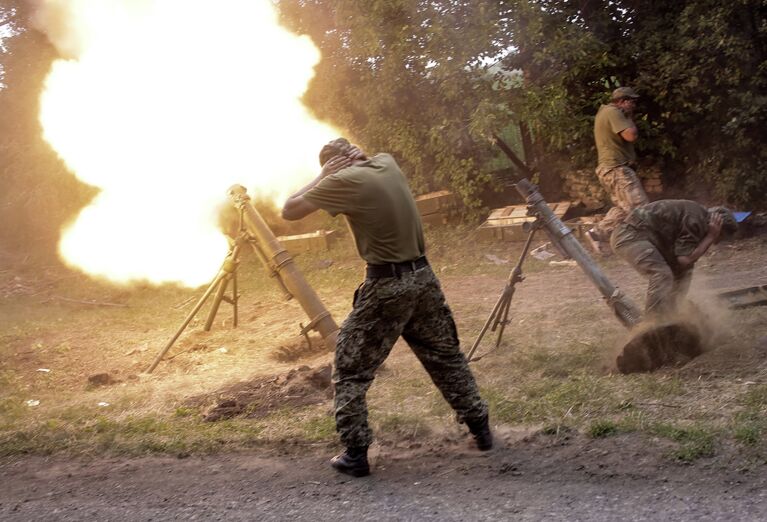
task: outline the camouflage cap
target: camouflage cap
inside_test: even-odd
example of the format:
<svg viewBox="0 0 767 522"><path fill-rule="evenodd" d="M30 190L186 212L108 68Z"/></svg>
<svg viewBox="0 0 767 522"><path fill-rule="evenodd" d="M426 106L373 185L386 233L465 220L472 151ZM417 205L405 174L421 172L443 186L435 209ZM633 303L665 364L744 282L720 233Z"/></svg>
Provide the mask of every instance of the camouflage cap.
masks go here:
<svg viewBox="0 0 767 522"><path fill-rule="evenodd" d="M708 208L709 215L720 215L722 219L722 231L725 236L732 236L737 232L738 228L737 220L733 214L728 208L721 206Z"/></svg>
<svg viewBox="0 0 767 522"><path fill-rule="evenodd" d="M336 156L344 154L348 150L351 145L347 138L337 138L331 141L322 147L319 156L320 166L324 166L327 161Z"/></svg>
<svg viewBox="0 0 767 522"><path fill-rule="evenodd" d="M633 88L629 87L619 87L612 92L611 99L615 101L623 99L636 99L640 97Z"/></svg>

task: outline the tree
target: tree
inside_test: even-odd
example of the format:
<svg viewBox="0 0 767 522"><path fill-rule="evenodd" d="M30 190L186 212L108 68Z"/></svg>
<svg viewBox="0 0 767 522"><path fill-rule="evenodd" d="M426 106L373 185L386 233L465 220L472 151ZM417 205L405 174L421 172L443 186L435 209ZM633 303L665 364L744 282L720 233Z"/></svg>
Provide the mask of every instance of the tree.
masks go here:
<svg viewBox="0 0 767 522"><path fill-rule="evenodd" d="M459 1L380 0L363 3L334 0L279 0L285 23L297 32L310 34L324 55L305 101L318 115L346 129L369 147L389 149L403 159L418 190L445 184L458 191L470 207L478 207L483 188L493 184L488 174L499 165L498 155L484 138L494 130L517 135L520 155L544 172L593 166L595 159L592 131L594 113L614 87L632 84L643 94L639 152L644 162L658 164L673 182L690 176L698 185L702 177L720 197L737 204L764 204L767 186L764 152L765 80L766 8L762 0L715 1L603 0L572 2L567 0ZM493 80L487 64L502 57Z"/></svg>
<svg viewBox="0 0 767 522"><path fill-rule="evenodd" d="M369 149L391 151L403 162L414 189L419 192L449 187L460 194L469 208L476 209L482 205L480 196L492 183L487 165L499 155L489 142L472 134L473 115L482 101L489 98L495 81L487 72L486 62L505 50L507 32L499 22L505 9L499 2L433 2L411 0L370 2L281 0L279 4L285 23L296 32L310 35L321 50L323 57L305 100L319 118L329 120L345 130Z"/></svg>

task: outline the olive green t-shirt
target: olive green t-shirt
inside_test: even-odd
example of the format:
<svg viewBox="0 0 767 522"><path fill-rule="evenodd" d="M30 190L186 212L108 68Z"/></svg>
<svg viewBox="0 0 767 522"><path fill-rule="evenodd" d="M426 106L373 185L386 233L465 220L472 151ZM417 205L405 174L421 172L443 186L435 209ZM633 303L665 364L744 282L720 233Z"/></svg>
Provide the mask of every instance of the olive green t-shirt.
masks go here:
<svg viewBox="0 0 767 522"><path fill-rule="evenodd" d="M636 158L633 143L624 140L619 133L635 125L618 107L611 105L602 105L596 116L594 126L594 134L598 157L598 167L612 167L635 162Z"/></svg>
<svg viewBox="0 0 767 522"><path fill-rule="evenodd" d="M325 178L302 196L307 200L334 216L340 213L345 215L352 231L359 254L368 264L380 264L410 261L426 254L421 221L414 199L409 189L407 181L393 157L388 154L379 154L361 163L348 167Z"/></svg>
<svg viewBox="0 0 767 522"><path fill-rule="evenodd" d="M659 200L633 210L626 219L624 223L630 226L617 229L616 246L638 239L645 239L650 241L658 250L674 271L678 270L677 256L689 256L708 233L709 215L707 208L693 201L687 200Z"/></svg>

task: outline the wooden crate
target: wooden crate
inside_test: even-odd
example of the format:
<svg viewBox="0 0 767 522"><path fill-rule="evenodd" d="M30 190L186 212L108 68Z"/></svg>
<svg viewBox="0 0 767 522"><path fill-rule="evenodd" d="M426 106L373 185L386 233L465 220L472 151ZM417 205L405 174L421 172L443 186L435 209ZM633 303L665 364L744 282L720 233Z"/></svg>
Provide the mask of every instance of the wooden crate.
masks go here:
<svg viewBox="0 0 767 522"><path fill-rule="evenodd" d="M434 225L446 225L448 222L451 214L447 212L438 212L420 216L423 224Z"/></svg>
<svg viewBox="0 0 767 522"><path fill-rule="evenodd" d="M419 212L422 216L438 213L445 213L448 211L453 210L459 205L456 197L452 192L445 190L425 194L421 195L415 197L416 204Z"/></svg>
<svg viewBox="0 0 767 522"><path fill-rule="evenodd" d="M458 199L451 191L443 190L421 195L415 197L416 205L423 223L430 225L445 225L455 213L458 207Z"/></svg>
<svg viewBox="0 0 767 522"><path fill-rule="evenodd" d="M574 236L580 241L586 239L585 235L587 230L593 228L595 224L601 220L604 216L603 214L596 214L591 216L586 216L566 221L565 224L571 229Z"/></svg>
<svg viewBox="0 0 767 522"><path fill-rule="evenodd" d="M492 210L486 221L478 228L478 237L485 240L502 241L521 241L526 239L528 234L523 228L525 223L532 223L536 218L527 214L527 205L514 205ZM562 218L570 207L570 202L547 203L557 217Z"/></svg>
<svg viewBox="0 0 767 522"><path fill-rule="evenodd" d="M330 247L336 238L336 231L318 230L314 232L299 235L281 236L277 237L278 241L291 253L295 253L315 251L327 251Z"/></svg>

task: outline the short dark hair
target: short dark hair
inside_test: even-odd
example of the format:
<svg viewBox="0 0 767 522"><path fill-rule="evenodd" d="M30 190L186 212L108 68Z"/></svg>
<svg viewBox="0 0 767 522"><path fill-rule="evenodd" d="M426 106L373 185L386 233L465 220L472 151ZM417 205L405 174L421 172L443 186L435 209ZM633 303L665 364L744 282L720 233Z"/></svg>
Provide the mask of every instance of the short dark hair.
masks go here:
<svg viewBox="0 0 767 522"><path fill-rule="evenodd" d="M319 154L320 167L324 166L327 161L336 156L344 154L351 146L350 142L345 138L341 137L333 140L323 146Z"/></svg>

